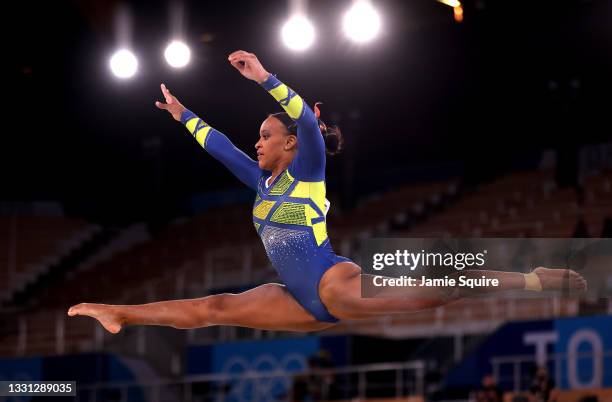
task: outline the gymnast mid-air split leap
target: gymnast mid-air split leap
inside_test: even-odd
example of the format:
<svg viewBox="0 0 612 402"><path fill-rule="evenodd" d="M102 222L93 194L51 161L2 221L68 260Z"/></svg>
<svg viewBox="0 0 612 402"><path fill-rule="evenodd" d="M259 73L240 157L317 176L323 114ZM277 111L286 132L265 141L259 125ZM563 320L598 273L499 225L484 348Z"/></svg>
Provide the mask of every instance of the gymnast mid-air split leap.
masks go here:
<svg viewBox="0 0 612 402"><path fill-rule="evenodd" d="M343 320L362 319L385 315L411 312L443 305L471 294L515 290L540 291L567 289L581 291L586 289L586 282L581 275L571 270L539 267L527 274L515 272L471 270L460 272L464 276L478 278L483 277L499 279L499 286L474 289L431 287L418 287L407 289L405 297L379 298L363 298L361 294L362 275L360 267L350 260L335 254L328 238L326 224L327 203L325 180L326 150L332 154L341 143L337 128L327 126L320 120L317 105L314 111L291 89L267 72L254 54L236 50L227 59L245 77L256 82L279 102L286 112L269 115L260 126L256 161L235 147L225 135L214 129L181 104L162 83L161 88L166 103L156 102L157 107L170 113L174 119L183 123L201 146L224 165L245 184L257 192L253 209L253 222L267 253L283 284L269 283L238 294L217 294L195 299L173 300L137 305L116 305L83 303L70 307L68 316L84 315L96 318L110 333L118 333L123 327L131 325L158 325L184 329L221 325L239 326L267 330L292 331L314 331L328 328Z"/></svg>

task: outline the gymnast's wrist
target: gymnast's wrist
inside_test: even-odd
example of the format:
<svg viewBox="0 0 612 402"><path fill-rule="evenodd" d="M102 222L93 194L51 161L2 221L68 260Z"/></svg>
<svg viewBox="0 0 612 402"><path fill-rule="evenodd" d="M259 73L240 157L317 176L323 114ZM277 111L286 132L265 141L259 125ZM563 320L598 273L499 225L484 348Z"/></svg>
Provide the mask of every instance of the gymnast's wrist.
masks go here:
<svg viewBox="0 0 612 402"><path fill-rule="evenodd" d="M269 91L281 85L281 83L276 77L274 74L268 73L268 77L262 82L258 84L267 91Z"/></svg>
<svg viewBox="0 0 612 402"><path fill-rule="evenodd" d="M188 121L194 118L198 118L197 117L193 112L186 108L185 107L183 112L182 112L180 120L183 125L186 125Z"/></svg>
<svg viewBox="0 0 612 402"><path fill-rule="evenodd" d="M269 78L271 75L269 72L265 71L258 77L257 77L256 81L259 85L263 85Z"/></svg>

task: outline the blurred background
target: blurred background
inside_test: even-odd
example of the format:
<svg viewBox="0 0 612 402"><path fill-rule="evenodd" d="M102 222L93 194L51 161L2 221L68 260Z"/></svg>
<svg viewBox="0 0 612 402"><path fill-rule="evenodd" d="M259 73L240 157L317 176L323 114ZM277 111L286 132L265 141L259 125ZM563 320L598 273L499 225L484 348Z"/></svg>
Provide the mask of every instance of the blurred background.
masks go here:
<svg viewBox="0 0 612 402"><path fill-rule="evenodd" d="M158 84L165 83L180 101L253 157L261 121L280 108L260 87L240 76L226 60L238 48L256 53L263 65L312 104L321 100L322 119L343 129L346 149L327 164L328 231L336 253L353 258L365 240L374 237L612 237L612 142L609 125L609 101L612 88L612 4L609 0L525 1L478 0L266 1L74 1L3 4L5 44L8 48L3 93L6 126L0 151L0 248L0 380L77 380L77 401L366 400L413 401L612 401L612 303L605 292L591 291L583 297L470 299L419 313L342 324L317 334L295 334L220 327L191 330L133 326L112 337L91 318L65 316L68 306L81 302L133 304L243 290L278 279L251 224L252 193L203 150L180 124L153 105L162 98ZM612 272L597 288L612 290Z"/></svg>

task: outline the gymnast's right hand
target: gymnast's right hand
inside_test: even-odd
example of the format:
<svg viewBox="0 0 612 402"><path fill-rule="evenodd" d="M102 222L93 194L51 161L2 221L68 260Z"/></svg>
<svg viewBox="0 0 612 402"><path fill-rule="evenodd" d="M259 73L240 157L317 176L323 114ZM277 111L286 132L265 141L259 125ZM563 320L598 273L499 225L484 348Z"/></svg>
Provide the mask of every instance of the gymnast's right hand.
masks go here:
<svg viewBox="0 0 612 402"><path fill-rule="evenodd" d="M172 116L175 120L180 121L183 113L186 109L177 99L174 95L173 96L163 83L161 85L161 90L165 98L166 103L156 101L155 104L159 109L167 110Z"/></svg>

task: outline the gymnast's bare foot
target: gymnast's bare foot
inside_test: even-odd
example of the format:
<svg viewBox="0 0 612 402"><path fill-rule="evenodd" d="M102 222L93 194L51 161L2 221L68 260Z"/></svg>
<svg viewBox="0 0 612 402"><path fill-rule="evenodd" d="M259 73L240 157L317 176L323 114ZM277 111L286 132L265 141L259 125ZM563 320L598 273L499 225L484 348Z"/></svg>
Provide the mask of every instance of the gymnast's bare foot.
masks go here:
<svg viewBox="0 0 612 402"><path fill-rule="evenodd" d="M538 267L533 271L538 277L542 286L542 290L547 291L554 291L565 290L582 292L580 291L586 291L587 287L587 281L578 273L569 269L553 269L542 267Z"/></svg>
<svg viewBox="0 0 612 402"><path fill-rule="evenodd" d="M81 303L71 307L68 311L69 316L83 315L92 317L99 321L104 328L111 333L116 334L122 329L121 319L113 306L104 304Z"/></svg>

